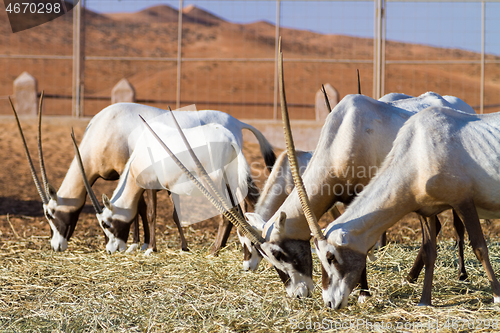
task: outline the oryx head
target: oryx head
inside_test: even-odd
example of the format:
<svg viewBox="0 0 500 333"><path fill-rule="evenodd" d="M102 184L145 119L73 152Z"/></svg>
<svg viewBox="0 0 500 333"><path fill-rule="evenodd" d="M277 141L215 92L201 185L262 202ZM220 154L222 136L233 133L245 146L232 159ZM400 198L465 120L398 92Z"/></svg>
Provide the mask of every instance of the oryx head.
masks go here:
<svg viewBox="0 0 500 333"><path fill-rule="evenodd" d="M41 122L43 97L44 93L42 92L40 99L38 114L38 150L42 180L41 184L36 173L26 142L15 107L9 96L9 101L11 105L22 140L34 182L43 204L44 214L48 221L51 228L51 246L54 251L62 251L67 250L68 242L74 231L81 208L76 211L71 211L65 206L61 207L58 202L58 198L56 189L48 183L43 156L41 138Z"/></svg>
<svg viewBox="0 0 500 333"><path fill-rule="evenodd" d="M244 258L243 261L243 269L247 271L250 270L254 271L257 270L259 264L262 259L262 256L260 252L252 243L249 238L244 235L238 228L237 230L237 234L243 249ZM259 215L255 213L245 213L245 216L250 225L259 233L262 233L265 223L264 219Z"/></svg>
<svg viewBox="0 0 500 333"><path fill-rule="evenodd" d="M338 230L339 240L341 242L330 243L333 239L330 237L326 239L310 207L309 201L298 168L288 114L284 86L281 44L281 38L279 47L280 53L278 61L281 106L285 135L285 139L289 161L295 185L305 216L310 228L322 267L322 277L323 299L326 306L337 309L347 305L348 297L350 293L359 281L366 263L366 255L352 250L345 246L348 234Z"/></svg>
<svg viewBox="0 0 500 333"><path fill-rule="evenodd" d="M314 287L312 279L312 262L311 251L309 242L303 242L297 245L297 241L286 241L279 243L268 242L246 221L240 210L229 205L227 198L221 194L196 156L186 139L180 127L177 123L173 114L172 115L175 123L187 148L193 159L197 167L198 172L204 182L208 185L209 189L205 188L201 183L179 160L156 134L143 118L143 120L148 128L174 161L195 184L198 188L223 215L240 230L240 234L244 235L249 241L261 254L264 257L273 264L283 282L284 282L288 295L301 297L310 295ZM282 219L287 219L283 215Z"/></svg>
<svg viewBox="0 0 500 333"><path fill-rule="evenodd" d="M108 240L106 247L107 253L113 253L116 251L122 251L126 250L126 243L130 229L130 221L120 221L120 214L115 214L116 208L111 203L107 196L103 193L103 200L105 207L104 211L99 203L86 175L81 157L73 131L72 131L71 135L73 142L75 154L81 174L83 178L84 184L97 216L100 225Z"/></svg>

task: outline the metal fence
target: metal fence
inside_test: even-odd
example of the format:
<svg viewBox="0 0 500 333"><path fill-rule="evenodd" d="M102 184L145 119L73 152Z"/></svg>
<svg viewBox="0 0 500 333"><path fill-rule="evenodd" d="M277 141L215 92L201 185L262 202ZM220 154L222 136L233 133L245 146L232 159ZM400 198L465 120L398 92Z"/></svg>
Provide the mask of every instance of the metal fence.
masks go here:
<svg viewBox="0 0 500 333"><path fill-rule="evenodd" d="M329 82L339 90L341 96L355 92L355 69L360 67L364 93L371 92L372 97L378 98L388 92L401 92L416 95L429 90L460 97L481 112L486 108L490 111L500 106L496 82L500 80L500 57L488 54L487 46L496 43L493 37L499 33L500 28L494 23L500 12L499 1L484 1L464 0L468 5L461 16L446 9L438 15L434 11L435 6L453 5L452 1L403 1L399 0L341 1L330 0L318 1L272 0L247 1L244 8L249 11L264 4L268 7L262 17L273 24L271 28L263 21L238 26L237 20L245 16L245 12L233 13L233 26L206 23L207 33L200 33L194 28L196 19L186 11L179 10L175 19L171 17L172 12L160 12L164 17L150 23L151 29L158 33L156 41L140 40L149 39L146 22L130 22L127 16L118 17L114 29L130 29L134 43L123 45L113 39L114 30L108 27L106 22L85 9L97 4L96 0L82 0L73 12L72 23L72 50L66 49L60 54L50 54L50 50L37 51L32 54L0 54L0 62L36 60L40 62L56 61L72 68L70 90L67 82L51 83L47 96L67 104L71 98L72 115L79 116L95 114L101 107L109 104L111 87L122 77L127 77L136 87L139 102L165 107L167 104L178 107L193 103L203 107L237 110L235 115L244 118L277 119L277 42L280 35L287 41L303 38L285 50L285 69L292 111L296 118L308 119L314 104L313 93L324 83ZM414 35L421 29L429 29L426 33L432 35L455 24L455 34L463 34L465 49L470 39L477 40L476 51L460 51L461 46L445 49L405 43L405 34L397 35L392 27L392 22L401 21L422 14L424 26L404 27ZM355 20L366 29L370 25L372 37L353 39L326 39L312 32L303 31L301 36L293 31L291 21L298 20L325 22L325 16L337 20ZM216 6L233 6L239 1L193 1L173 0L145 2L152 5L160 3L183 9L187 3L193 3L217 14ZM204 40L224 36L238 51L221 49L219 53L203 50ZM354 3L364 10L361 18L358 10L347 17L345 13L338 9ZM264 52L256 53L252 47L256 42L267 46ZM165 40L165 44L175 45L175 49L164 50L158 40ZM171 20L169 27L160 26L161 20ZM345 35L356 35L358 31L343 31ZM407 10L403 8L418 8L420 12ZM395 34L401 43L390 39ZM435 21L442 22L433 31ZM345 43L355 43L359 50ZM126 0L116 4L128 4ZM215 18L202 18L209 21ZM342 17L335 15L342 12Z"/></svg>

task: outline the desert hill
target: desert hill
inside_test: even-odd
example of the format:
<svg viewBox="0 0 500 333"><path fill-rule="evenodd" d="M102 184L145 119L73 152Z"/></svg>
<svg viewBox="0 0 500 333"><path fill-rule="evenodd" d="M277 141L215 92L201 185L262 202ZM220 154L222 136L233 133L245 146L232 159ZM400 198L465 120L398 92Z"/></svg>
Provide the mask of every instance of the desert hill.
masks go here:
<svg viewBox="0 0 500 333"><path fill-rule="evenodd" d="M221 109L241 118L271 118L274 98L274 25L264 21L245 24L227 22L209 12L194 6L183 8L181 96L184 105L195 101L199 108ZM177 30L178 10L162 5L131 13L97 14L88 10L84 12L85 26L85 97L109 97L112 87L122 78L126 78L136 87L136 96L141 102L162 107L175 104L177 68L176 61L108 61L95 58L121 56L175 59L177 55ZM372 63L373 39L339 35L326 35L313 32L282 28L287 93L293 118L312 119L314 96L322 83L330 82L339 92L341 97L356 92L356 69L360 68L363 93L372 95ZM479 104L479 64L429 65L412 65L403 63L386 65L385 91L417 95L431 90L443 94L456 95L474 106ZM5 10L0 10L0 54L57 55L70 56L72 52L72 16L67 15L39 27L15 34L11 33ZM51 95L71 95L72 59L17 59L0 57L0 111L3 115L10 113L6 100L1 98L12 93L12 81L26 70L37 78L39 89ZM386 47L386 60L480 60L480 54L457 49L447 49L388 41ZM488 64L486 70L486 89L485 104L500 104L500 65ZM56 114L71 114L71 99L47 99L46 112ZM110 103L110 100L86 99L85 114L91 116ZM216 61L221 58L258 59L251 61ZM356 63L345 63L343 59L356 59ZM324 62L320 59L327 59L335 62Z"/></svg>

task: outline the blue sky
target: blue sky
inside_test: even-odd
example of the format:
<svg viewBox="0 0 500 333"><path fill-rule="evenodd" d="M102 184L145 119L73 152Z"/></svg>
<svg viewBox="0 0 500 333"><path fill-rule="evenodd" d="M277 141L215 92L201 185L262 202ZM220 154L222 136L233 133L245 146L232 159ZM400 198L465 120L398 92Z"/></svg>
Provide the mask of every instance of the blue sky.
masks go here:
<svg viewBox="0 0 500 333"><path fill-rule="evenodd" d="M406 2L387 2L387 39L391 40L445 47L466 49L479 52L481 47L481 3L477 2ZM374 6L373 1L357 1L353 2L337 1L285 1L281 0L281 26L332 34L341 34L373 38L373 28ZM262 20L276 23L276 2L259 0L255 1L223 1L199 0L197 1L184 1L184 7L193 4L211 12L231 22L246 23ZM179 1L168 1L146 0L139 1L125 0L87 0L86 4L89 9L100 12L133 12L162 3L178 9ZM500 2L488 2L486 6L486 39L485 46L486 52L500 55L500 38L496 38L500 33Z"/></svg>

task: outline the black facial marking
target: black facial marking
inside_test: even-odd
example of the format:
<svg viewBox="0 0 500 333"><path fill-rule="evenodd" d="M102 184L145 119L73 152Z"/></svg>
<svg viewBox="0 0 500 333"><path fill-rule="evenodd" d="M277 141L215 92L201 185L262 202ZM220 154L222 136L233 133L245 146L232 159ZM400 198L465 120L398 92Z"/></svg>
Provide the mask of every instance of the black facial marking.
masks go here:
<svg viewBox="0 0 500 333"><path fill-rule="evenodd" d="M71 212L63 212L59 210L56 210L53 215L53 219L51 219L54 225L60 234L69 241L74 231L80 214L83 208L83 206L75 211Z"/></svg>
<svg viewBox="0 0 500 333"><path fill-rule="evenodd" d="M366 255L350 249L340 247L337 248L338 254L343 260L343 265L340 264L333 253L329 252L326 253L326 258L329 265L334 267L334 268L342 279L345 279L351 291L359 281L363 272L366 268ZM328 275L322 264L322 286L326 291L332 282L332 277Z"/></svg>
<svg viewBox="0 0 500 333"><path fill-rule="evenodd" d="M274 267L283 283L284 283L285 289L290 283L290 278L288 274L275 267Z"/></svg>
<svg viewBox="0 0 500 333"><path fill-rule="evenodd" d="M279 243L275 243L281 248L282 251L273 251L273 255L276 256L274 252L279 252L279 260L291 264L296 271L304 275L312 278L312 258L310 242L309 241L293 240L285 240Z"/></svg>
<svg viewBox="0 0 500 333"><path fill-rule="evenodd" d="M248 249L246 244L243 244L243 251L244 257L244 261L249 261L251 258L251 253L249 249Z"/></svg>
<svg viewBox="0 0 500 333"><path fill-rule="evenodd" d="M117 238L125 242L126 244L130 231L131 222L125 222L117 220L113 220L111 223L111 227L109 227L110 232Z"/></svg>

